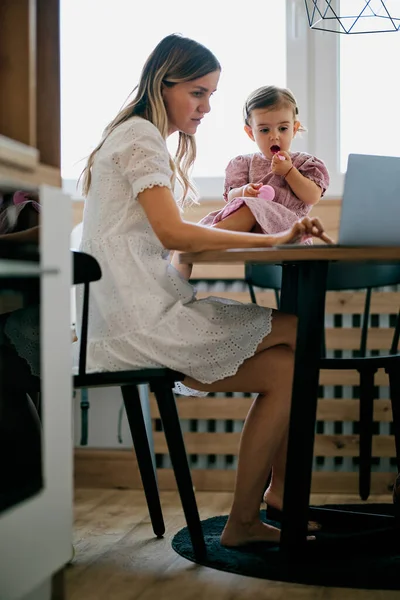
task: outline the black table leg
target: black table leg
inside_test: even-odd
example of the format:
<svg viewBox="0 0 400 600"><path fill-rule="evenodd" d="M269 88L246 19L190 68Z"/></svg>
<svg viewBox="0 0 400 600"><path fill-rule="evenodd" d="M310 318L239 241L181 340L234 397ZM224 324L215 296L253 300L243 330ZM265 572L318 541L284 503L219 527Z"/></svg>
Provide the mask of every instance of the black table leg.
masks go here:
<svg viewBox="0 0 400 600"><path fill-rule="evenodd" d="M297 265L289 264L283 264L282 271L282 278L280 302L279 310L283 312L293 314L297 314L298 288L298 284L299 270Z"/></svg>
<svg viewBox="0 0 400 600"><path fill-rule="evenodd" d="M309 500L311 484L315 426L318 395L319 373L319 362L324 324L325 296L328 261L311 261L301 263L296 266L283 266L282 310L289 312L296 312L299 318L298 327L290 424L282 522L281 547L283 551L297 551L306 543Z"/></svg>

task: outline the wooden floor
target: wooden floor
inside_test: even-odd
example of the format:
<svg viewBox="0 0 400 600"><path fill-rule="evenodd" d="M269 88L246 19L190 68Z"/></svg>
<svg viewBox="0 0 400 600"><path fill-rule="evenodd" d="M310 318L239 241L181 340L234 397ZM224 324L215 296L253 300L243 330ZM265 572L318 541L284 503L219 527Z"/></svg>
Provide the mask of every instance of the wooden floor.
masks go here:
<svg viewBox="0 0 400 600"><path fill-rule="evenodd" d="M326 588L289 584L235 575L196 565L178 556L170 546L171 538L185 523L178 495L174 492L162 492L162 502L167 532L162 540L155 539L150 524L144 497L141 491L82 489L76 491L74 541L76 555L72 563L66 570L66 600L190 600L194 599L215 600L294 600L298 599L317 600L399 600L400 591L355 590L339 588ZM232 497L231 493L198 492L197 496L201 518L228 513ZM325 495L314 495L311 503L358 502L358 497ZM382 502L391 501L388 496L370 497L370 502Z"/></svg>

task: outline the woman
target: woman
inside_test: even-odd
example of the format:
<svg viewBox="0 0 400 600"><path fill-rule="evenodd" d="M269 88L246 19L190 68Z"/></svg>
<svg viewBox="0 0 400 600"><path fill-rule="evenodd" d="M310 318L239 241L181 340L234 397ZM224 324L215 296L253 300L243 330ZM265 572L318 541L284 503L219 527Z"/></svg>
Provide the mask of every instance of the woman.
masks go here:
<svg viewBox="0 0 400 600"><path fill-rule="evenodd" d="M279 541L280 530L259 521L259 506L264 484L273 464L273 475L266 497L268 503L278 509L282 507L287 431L290 408L296 329L296 317L257 306L214 298L196 300L194 289L168 261L169 251L194 251L269 246L299 241L303 235L312 235L329 241L318 219L303 218L288 231L272 236L215 229L183 221L173 193L177 179L183 189L183 202L193 197L194 191L187 174L195 158L195 134L203 118L210 110L210 98L216 90L220 74L220 64L208 49L194 41L177 35L169 35L160 42L146 61L133 99L106 128L102 139L90 156L83 174L83 191L86 196L81 250L93 255L101 265L103 278L92 286L89 321L88 369L108 371L141 367L165 366L183 372L187 378L175 387L181 394L204 395L210 392L241 392L258 393L246 420L241 439L233 506L220 542L226 546L236 547L255 541ZM169 156L165 138L179 131L179 144L174 160ZM79 293L77 300L78 314L82 308L82 297Z"/></svg>

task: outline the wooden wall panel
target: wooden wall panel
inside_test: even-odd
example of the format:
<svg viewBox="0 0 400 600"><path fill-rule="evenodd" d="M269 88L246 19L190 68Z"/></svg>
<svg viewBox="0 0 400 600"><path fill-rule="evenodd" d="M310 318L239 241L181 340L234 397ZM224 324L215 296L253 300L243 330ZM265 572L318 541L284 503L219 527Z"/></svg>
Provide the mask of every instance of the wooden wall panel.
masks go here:
<svg viewBox="0 0 400 600"><path fill-rule="evenodd" d="M244 420L252 403L252 397L213 397L209 396L201 399L189 397L177 397L177 404L178 411L181 419L209 419L211 414L214 420ZM338 398L334 399L320 398L318 402L317 413L317 421L359 421L359 399ZM374 399L374 422L392 422L391 401L386 399ZM150 394L151 412L153 419L160 418L158 408L153 394Z"/></svg>
<svg viewBox="0 0 400 600"><path fill-rule="evenodd" d="M137 489L142 487L140 476L134 452L123 450L109 450L75 449L75 488L96 488ZM358 474L342 472L313 472L311 492L316 493L337 493L358 494ZM202 491L234 491L235 470L207 469L192 469L192 478L195 490ZM395 477L394 473L379 473L373 472L371 479L371 494L387 494L391 492ZM176 483L172 469L158 469L157 474L160 490L176 490Z"/></svg>
<svg viewBox="0 0 400 600"><path fill-rule="evenodd" d="M3 186L11 182L18 187L35 188L42 183L61 188L60 161L60 83L59 0L0 0L0 180Z"/></svg>
<svg viewBox="0 0 400 600"><path fill-rule="evenodd" d="M184 434L185 445L188 454L215 455L238 455L240 435L239 432L228 433L210 432L190 432ZM314 456L323 457L357 457L359 454L359 435L341 435L315 434ZM377 457L395 457L395 453L394 436L377 435L379 436L373 436L372 456ZM168 449L165 438L164 433L159 431L153 432L155 450L156 454L168 454ZM209 418L215 418L211 411Z"/></svg>
<svg viewBox="0 0 400 600"><path fill-rule="evenodd" d="M36 146L36 15L35 0L1 0L0 7L0 134L31 146Z"/></svg>
<svg viewBox="0 0 400 600"><path fill-rule="evenodd" d="M37 22L37 43L36 48L37 64L36 107L37 105L36 121L37 147L40 153L41 162L52 167L60 168L60 39L60 19L59 0L36 0Z"/></svg>

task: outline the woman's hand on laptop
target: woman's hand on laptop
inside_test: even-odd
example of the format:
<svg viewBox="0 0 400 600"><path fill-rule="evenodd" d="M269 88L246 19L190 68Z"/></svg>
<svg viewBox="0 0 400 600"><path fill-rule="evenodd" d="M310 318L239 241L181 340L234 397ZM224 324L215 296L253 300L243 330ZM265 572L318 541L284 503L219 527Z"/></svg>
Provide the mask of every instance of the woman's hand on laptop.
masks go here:
<svg viewBox="0 0 400 600"><path fill-rule="evenodd" d="M299 243L303 240L304 236L310 236L318 238L328 244L334 244L333 240L327 235L321 222L317 217L309 218L311 217L304 217L295 223L292 228L276 235L276 245L287 244L292 244Z"/></svg>

